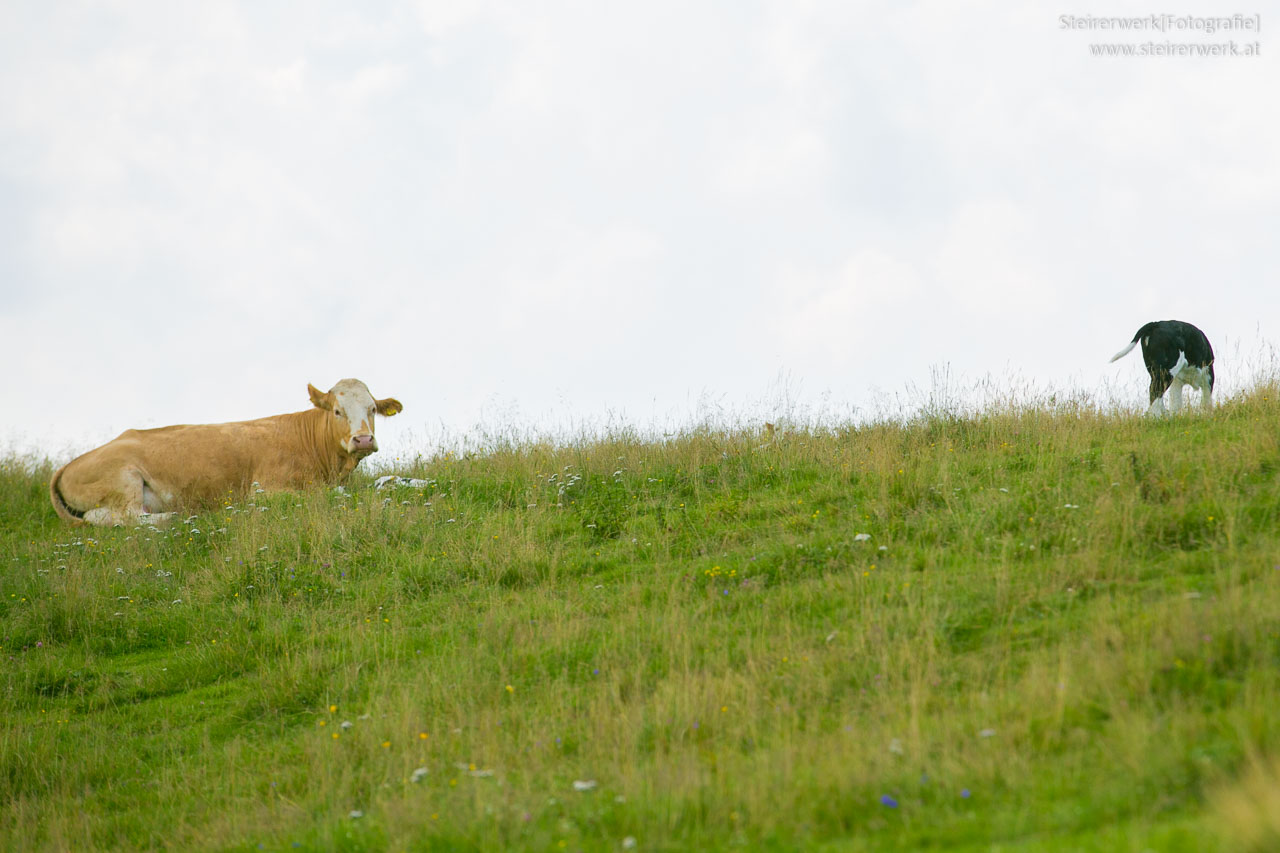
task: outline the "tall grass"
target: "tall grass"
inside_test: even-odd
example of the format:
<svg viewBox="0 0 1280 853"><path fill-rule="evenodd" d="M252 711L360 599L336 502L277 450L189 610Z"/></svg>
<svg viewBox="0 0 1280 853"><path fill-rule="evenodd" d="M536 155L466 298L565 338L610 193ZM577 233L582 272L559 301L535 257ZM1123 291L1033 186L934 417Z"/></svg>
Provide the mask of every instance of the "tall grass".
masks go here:
<svg viewBox="0 0 1280 853"><path fill-rule="evenodd" d="M511 437L400 462L395 472L429 484L375 491L367 474L338 492L236 496L167 530L65 528L47 505L48 463L11 457L0 463L0 716L0 845L6 848L347 849L929 849L1266 850L1275 848L1280 684L1280 406L1275 385L1261 384L1202 414L1153 420L1060 399L959 410L944 403L906 420L691 429L663 437L623 429L557 442Z"/></svg>

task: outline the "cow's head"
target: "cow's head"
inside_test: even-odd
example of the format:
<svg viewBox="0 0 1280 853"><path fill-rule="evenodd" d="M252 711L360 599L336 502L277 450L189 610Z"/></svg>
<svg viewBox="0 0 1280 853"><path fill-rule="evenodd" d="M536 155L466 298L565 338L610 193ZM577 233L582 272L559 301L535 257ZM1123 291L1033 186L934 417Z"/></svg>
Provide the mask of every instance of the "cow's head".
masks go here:
<svg viewBox="0 0 1280 853"><path fill-rule="evenodd" d="M316 407L329 413L333 423L330 433L337 436L343 451L359 459L378 450L374 433L374 415L393 416L402 410L401 402L393 398L375 400L364 383L355 379L342 379L329 392L322 392L312 385L308 384L310 399Z"/></svg>

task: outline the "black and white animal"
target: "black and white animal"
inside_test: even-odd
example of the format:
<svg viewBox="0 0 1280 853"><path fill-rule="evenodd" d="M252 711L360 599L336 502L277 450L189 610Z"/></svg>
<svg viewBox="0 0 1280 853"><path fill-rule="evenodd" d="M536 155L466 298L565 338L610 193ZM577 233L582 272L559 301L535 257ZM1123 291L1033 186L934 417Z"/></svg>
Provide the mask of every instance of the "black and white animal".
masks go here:
<svg viewBox="0 0 1280 853"><path fill-rule="evenodd" d="M1150 378L1148 415L1164 413L1163 397L1167 389L1170 393L1171 408L1175 413L1182 408L1182 385L1187 384L1200 390L1202 406L1207 411L1211 406L1214 381L1214 355L1208 339L1200 329L1189 323L1173 320L1148 322L1138 330L1129 345L1109 359L1113 362L1128 354L1141 340L1143 356Z"/></svg>

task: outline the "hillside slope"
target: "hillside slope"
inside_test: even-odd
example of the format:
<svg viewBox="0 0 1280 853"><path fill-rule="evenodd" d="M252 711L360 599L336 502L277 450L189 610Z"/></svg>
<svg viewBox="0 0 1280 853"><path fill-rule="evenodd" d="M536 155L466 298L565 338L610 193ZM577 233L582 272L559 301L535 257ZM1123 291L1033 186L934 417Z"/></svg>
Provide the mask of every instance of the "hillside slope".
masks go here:
<svg viewBox="0 0 1280 853"><path fill-rule="evenodd" d="M1080 411L1017 411L825 431L696 431L659 443L623 434L564 447L534 444L418 460L397 472L430 484L376 492L366 476L346 490L249 497L163 530L66 528L47 503L47 463L0 461L0 847L7 849L175 848L184 849L867 849L1272 850L1280 839L1280 409L1275 388L1261 387L1202 415L1153 420Z"/></svg>

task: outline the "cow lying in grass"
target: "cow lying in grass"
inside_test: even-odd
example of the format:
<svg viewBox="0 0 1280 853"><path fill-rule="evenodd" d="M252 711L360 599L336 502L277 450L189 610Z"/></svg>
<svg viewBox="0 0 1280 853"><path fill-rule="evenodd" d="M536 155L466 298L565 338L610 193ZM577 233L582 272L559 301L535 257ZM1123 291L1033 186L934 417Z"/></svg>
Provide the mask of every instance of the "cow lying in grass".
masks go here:
<svg viewBox="0 0 1280 853"><path fill-rule="evenodd" d="M344 481L362 458L377 451L374 429L375 414L391 417L403 408L393 397L375 401L364 382L346 378L324 393L308 383L313 409L247 421L201 425L179 425L143 430L128 430L110 442L80 456L58 470L50 481L50 496L57 514L66 521L104 526L143 522L165 522L176 512L214 506L231 494L243 494L255 483L266 491L297 489L315 483L331 484Z"/></svg>
<svg viewBox="0 0 1280 853"><path fill-rule="evenodd" d="M1163 397L1169 390L1171 407L1175 413L1181 409L1183 383L1200 389L1202 406L1206 410L1211 409L1214 380L1214 356L1210 343L1202 331L1193 325L1182 321L1168 320L1147 323L1138 330L1129 345L1111 358L1111 363L1126 355L1141 341L1144 360L1150 376L1148 415L1164 413Z"/></svg>

